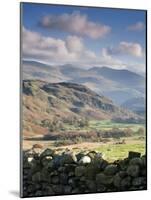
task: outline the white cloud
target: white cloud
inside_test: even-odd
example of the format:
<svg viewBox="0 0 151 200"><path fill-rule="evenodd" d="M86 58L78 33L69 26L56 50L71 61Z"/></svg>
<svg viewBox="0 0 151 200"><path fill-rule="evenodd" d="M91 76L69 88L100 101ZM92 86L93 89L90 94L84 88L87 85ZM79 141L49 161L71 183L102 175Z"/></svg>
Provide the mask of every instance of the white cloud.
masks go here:
<svg viewBox="0 0 151 200"><path fill-rule="evenodd" d="M80 60L83 60L83 62L87 61L93 58L95 58L95 54L91 51L86 49L85 47L82 39L76 36L69 36L64 40L59 39L55 39L51 37L46 37L36 32L31 31L24 28L23 29L23 57L27 59L36 59L41 60L45 62L51 63L52 62L61 63L76 62L80 62Z"/></svg>
<svg viewBox="0 0 151 200"><path fill-rule="evenodd" d="M70 52L79 52L79 53L83 51L84 49L83 40L80 38L76 36L68 36L66 40L66 44L67 48L69 51Z"/></svg>
<svg viewBox="0 0 151 200"><path fill-rule="evenodd" d="M129 26L128 27L127 29L130 31L140 31L144 30L145 26L146 25L142 22L138 22Z"/></svg>
<svg viewBox="0 0 151 200"><path fill-rule="evenodd" d="M122 41L123 42L120 42L118 46L114 47L109 47L105 49L106 53L107 54L111 56L112 55L128 55L136 57L142 57L143 55L143 50L140 44L139 43L135 43Z"/></svg>
<svg viewBox="0 0 151 200"><path fill-rule="evenodd" d="M22 42L23 48L23 58L26 59L41 61L42 62L52 64L52 63L59 64L65 64L69 63L88 68L95 66L101 67L102 66L107 66L113 68L118 69L129 68L134 68L135 64L130 66L128 63L123 62L123 61L112 56L117 54L117 52L116 48L121 51L127 52L133 54L131 49L135 52L136 50L135 55L139 55L140 53L138 49L136 52L137 44L135 48L129 48L132 46L129 43L121 42L119 46L113 49L103 48L100 53L101 54L96 54L96 53L86 48L86 47L82 38L81 37L73 36L68 36L65 40L52 38L53 37L47 37L40 34L36 32L31 31L25 28L23 28L23 35L22 39L23 43ZM143 71L143 67L139 70L139 66L137 64L138 70L138 71ZM125 51L125 47L126 45L126 49Z"/></svg>
<svg viewBox="0 0 151 200"><path fill-rule="evenodd" d="M87 36L93 39L101 38L103 37L111 31L111 27L110 26L99 23L96 23L88 19L87 15L80 14L80 12L74 12L70 14L52 15L48 15L43 17L39 23L42 27L55 30L59 30L82 36Z"/></svg>

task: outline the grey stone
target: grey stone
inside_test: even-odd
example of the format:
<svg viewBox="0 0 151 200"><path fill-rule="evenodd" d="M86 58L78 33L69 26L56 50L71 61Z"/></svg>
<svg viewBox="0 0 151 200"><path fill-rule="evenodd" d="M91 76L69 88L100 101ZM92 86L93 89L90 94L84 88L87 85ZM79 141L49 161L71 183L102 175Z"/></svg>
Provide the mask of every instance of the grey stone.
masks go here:
<svg viewBox="0 0 151 200"><path fill-rule="evenodd" d="M71 194L72 188L72 187L68 185L64 187L64 193L67 194Z"/></svg>
<svg viewBox="0 0 151 200"><path fill-rule="evenodd" d="M77 162L77 159L75 154L71 152L66 152L68 153L64 153L61 157L60 161L61 165L74 163Z"/></svg>
<svg viewBox="0 0 151 200"><path fill-rule="evenodd" d="M118 173L121 178L123 178L127 176L127 172L125 171L122 171L118 172Z"/></svg>
<svg viewBox="0 0 151 200"><path fill-rule="evenodd" d="M40 182L41 180L41 174L42 173L38 172L32 175L32 181L35 182Z"/></svg>
<svg viewBox="0 0 151 200"><path fill-rule="evenodd" d="M97 187L95 181L87 180L86 183L86 185L90 192L96 192L97 191Z"/></svg>
<svg viewBox="0 0 151 200"><path fill-rule="evenodd" d="M112 176L108 176L103 173L100 173L96 175L96 183L99 185L103 185L101 184L106 185L111 185L113 182L113 177Z"/></svg>
<svg viewBox="0 0 151 200"><path fill-rule="evenodd" d="M115 187L120 188L121 181L122 179L119 174L120 173L116 174L113 178L113 183Z"/></svg>
<svg viewBox="0 0 151 200"><path fill-rule="evenodd" d="M139 166L137 165L130 165L127 169L127 174L133 177L135 177L139 176L140 170Z"/></svg>
<svg viewBox="0 0 151 200"><path fill-rule="evenodd" d="M48 156L53 156L54 154L54 150L48 148L46 149L40 154L40 158Z"/></svg>
<svg viewBox="0 0 151 200"><path fill-rule="evenodd" d="M132 185L135 186L140 186L148 184L146 182L146 178L144 177L136 177L138 178L134 178L132 182Z"/></svg>
<svg viewBox="0 0 151 200"><path fill-rule="evenodd" d="M129 163L131 165L139 165L140 167L143 166L143 162L141 158L137 157L136 158L132 158Z"/></svg>
<svg viewBox="0 0 151 200"><path fill-rule="evenodd" d="M124 189L128 189L131 185L131 178L132 177L129 176L125 177L125 178L121 180L121 188Z"/></svg>
<svg viewBox="0 0 151 200"><path fill-rule="evenodd" d="M141 153L137 152L130 151L128 157L129 159L137 157L140 157L141 155Z"/></svg>
<svg viewBox="0 0 151 200"><path fill-rule="evenodd" d="M104 171L105 174L108 175L112 175L116 174L116 173L118 170L117 165L111 164L107 166L106 167Z"/></svg>
<svg viewBox="0 0 151 200"><path fill-rule="evenodd" d="M66 185L68 182L68 175L64 173L61 173L60 176L60 182L61 184Z"/></svg>
<svg viewBox="0 0 151 200"><path fill-rule="evenodd" d="M75 168L75 176L81 177L80 176L84 175L86 167L85 169L85 166L79 166Z"/></svg>
<svg viewBox="0 0 151 200"><path fill-rule="evenodd" d="M59 182L59 177L57 176L52 176L51 179L51 183L54 184L58 184Z"/></svg>

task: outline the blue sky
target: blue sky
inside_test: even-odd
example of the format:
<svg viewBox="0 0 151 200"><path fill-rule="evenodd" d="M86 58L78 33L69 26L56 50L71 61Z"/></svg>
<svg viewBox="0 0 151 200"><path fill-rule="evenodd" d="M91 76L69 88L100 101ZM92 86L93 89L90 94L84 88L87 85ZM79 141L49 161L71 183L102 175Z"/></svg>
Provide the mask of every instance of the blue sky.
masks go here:
<svg viewBox="0 0 151 200"><path fill-rule="evenodd" d="M23 32L23 54L25 59L32 59L42 61L48 63L57 63L59 58L59 64L61 64L61 58L63 63L77 63L82 66L89 67L89 65L96 65L98 66L107 65L113 68L127 68L134 71L143 72L145 69L145 31L146 15L145 11L137 10L111 9L68 6L60 6L40 4L22 3L22 20L24 29ZM65 53L60 54L60 50ZM77 17L77 21L73 19ZM48 44L46 42L49 37ZM39 55L41 51L43 55ZM63 23L60 22L64 19ZM31 48L31 54L29 53Z"/></svg>

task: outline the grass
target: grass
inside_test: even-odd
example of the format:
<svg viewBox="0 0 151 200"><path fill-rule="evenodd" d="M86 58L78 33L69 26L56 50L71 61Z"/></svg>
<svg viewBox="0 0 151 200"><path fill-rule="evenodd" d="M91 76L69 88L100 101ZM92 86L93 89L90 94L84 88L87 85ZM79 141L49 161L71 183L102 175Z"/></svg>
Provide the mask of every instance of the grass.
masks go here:
<svg viewBox="0 0 151 200"><path fill-rule="evenodd" d="M128 156L128 152L131 151L133 151L140 152L142 155L145 154L145 143L143 142L138 142L140 143L137 143L133 144L135 143L123 144L109 144L103 145L95 149L98 151L103 153L104 157L104 159L111 161L118 160L118 159L122 159Z"/></svg>
<svg viewBox="0 0 151 200"><path fill-rule="evenodd" d="M101 121L93 120L91 121L90 122L89 127L92 128L94 128L98 130L108 130L114 128L118 128L122 129L126 128L130 128L134 131L136 131L140 128L145 126L142 124L138 124L122 123L113 122L110 120L103 120Z"/></svg>
<svg viewBox="0 0 151 200"><path fill-rule="evenodd" d="M74 125L70 125L65 123L64 126L65 130L72 130L70 131L74 130L87 131L96 130L100 131L98 130L109 130L113 128L125 129L126 128L131 128L134 132L138 130L140 128L145 126L142 124L138 124L122 123L113 122L110 120L92 120L90 121L89 122L89 126L81 128L79 127L75 127Z"/></svg>
<svg viewBox="0 0 151 200"><path fill-rule="evenodd" d="M142 124L138 124L122 123L113 122L110 120L91 120L93 121L89 121L89 125L82 128L78 127L76 127L73 125L69 125L68 123L64 123L64 131L76 131L77 133L82 132L98 130L106 131L111 129L116 128L122 129L131 128L134 133L133 137L121 138L126 140L126 144L115 144L116 140L110 138L110 141L105 144L97 142L95 143L94 141L93 145L87 146L87 148L91 149L96 150L103 153L104 157L104 159L111 161L122 159L128 156L128 152L130 151L134 151L139 152L144 155L146 147L145 140L145 135L141 137L140 136L140 135L135 134L139 128L143 127L144 128L146 127ZM44 146L46 147L50 147L57 148L54 144L49 141L40 141L41 143L43 142ZM79 142L76 147L80 151L85 148L84 143L85 141L81 142ZM61 147L68 145L68 143L64 144L61 143ZM72 145L68 146L71 147Z"/></svg>

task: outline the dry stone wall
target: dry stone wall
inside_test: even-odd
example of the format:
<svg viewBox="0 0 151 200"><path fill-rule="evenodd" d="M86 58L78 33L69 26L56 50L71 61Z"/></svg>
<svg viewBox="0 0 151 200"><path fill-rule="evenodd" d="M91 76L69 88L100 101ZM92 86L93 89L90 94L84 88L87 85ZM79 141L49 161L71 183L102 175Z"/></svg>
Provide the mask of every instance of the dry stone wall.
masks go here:
<svg viewBox="0 0 151 200"><path fill-rule="evenodd" d="M124 191L139 190L144 190L147 188L146 171L146 155L141 156L140 153L134 152L129 152L128 157L122 160L118 160L111 163L103 159L101 154L96 152L80 153L75 154L71 151L67 151L60 154L56 153L55 151L50 149L45 149L42 153L26 152L23 153L23 197L43 196L52 195L59 195L78 194L85 193L108 192Z"/></svg>

